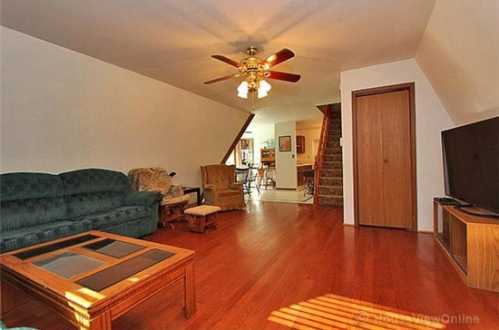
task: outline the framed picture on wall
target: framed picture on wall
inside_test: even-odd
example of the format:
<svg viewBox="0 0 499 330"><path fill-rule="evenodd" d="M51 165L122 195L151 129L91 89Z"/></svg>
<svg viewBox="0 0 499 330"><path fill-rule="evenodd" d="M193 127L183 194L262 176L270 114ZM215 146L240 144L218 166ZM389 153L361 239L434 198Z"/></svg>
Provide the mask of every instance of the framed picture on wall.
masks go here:
<svg viewBox="0 0 499 330"><path fill-rule="evenodd" d="M279 136L279 152L290 152L291 150L291 136Z"/></svg>

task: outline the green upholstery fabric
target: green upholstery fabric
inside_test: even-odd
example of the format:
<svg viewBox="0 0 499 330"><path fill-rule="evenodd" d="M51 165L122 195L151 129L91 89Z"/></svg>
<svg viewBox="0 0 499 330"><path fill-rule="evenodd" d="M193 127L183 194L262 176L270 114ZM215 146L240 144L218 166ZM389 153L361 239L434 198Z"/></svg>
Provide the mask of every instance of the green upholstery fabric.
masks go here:
<svg viewBox="0 0 499 330"><path fill-rule="evenodd" d="M33 226L26 227L10 231L2 231L1 250L6 251L48 241L62 237L79 233L93 229L92 228L92 223L88 220L82 220L77 222L71 221L61 221Z"/></svg>
<svg viewBox="0 0 499 330"><path fill-rule="evenodd" d="M132 192L127 177L120 172L98 169L85 169L56 175L40 173L9 173L0 175L0 251L4 252L93 229L109 231L123 235L137 237L149 234L156 230L158 219L158 208L161 194L153 192Z"/></svg>
<svg viewBox="0 0 499 330"><path fill-rule="evenodd" d="M56 175L41 173L10 173L0 175L0 230L15 230L23 227L52 222L66 217L66 206L62 198L63 194L63 187L61 179Z"/></svg>
<svg viewBox="0 0 499 330"><path fill-rule="evenodd" d="M63 220L66 216L66 205L62 197L56 197L52 198L30 199L1 202L0 219L1 217L1 229L7 231L35 225L49 223L58 220Z"/></svg>
<svg viewBox="0 0 499 330"><path fill-rule="evenodd" d="M119 234L123 235L124 232L129 234L127 236L136 237L141 237L149 234L155 231L158 223L155 224L149 220L150 216L147 218L143 218L132 221L122 223L118 225L106 227L101 229L100 230L112 233Z"/></svg>
<svg viewBox="0 0 499 330"><path fill-rule="evenodd" d="M2 174L0 177L0 187L1 191L0 198L1 202L7 201L44 198L63 196L63 186L60 177L57 175L42 173L20 173L12 173Z"/></svg>
<svg viewBox="0 0 499 330"><path fill-rule="evenodd" d="M92 193L84 193L65 196L64 199L67 205L67 212L69 217L77 217L103 211L107 211L117 207L123 204L124 194L117 192L96 192Z"/></svg>
<svg viewBox="0 0 499 330"><path fill-rule="evenodd" d="M124 222L135 220L139 218L148 217L149 211L146 207L140 206L126 206L111 210L106 212L102 212L94 215L88 215L83 219L90 221L94 229L100 229L115 225L118 225Z"/></svg>
<svg viewBox="0 0 499 330"><path fill-rule="evenodd" d="M103 192L126 192L130 191L130 185L127 176L120 172L101 169L85 169L81 170L77 170L63 173L59 175L61 178L63 183L65 195L72 195L84 193Z"/></svg>
<svg viewBox="0 0 499 330"><path fill-rule="evenodd" d="M108 170L92 169L83 169L60 174L64 189L65 200L68 206L68 216L75 217L113 209L122 205L125 194L130 191L129 183L127 177L122 173Z"/></svg>
<svg viewBox="0 0 499 330"><path fill-rule="evenodd" d="M125 197L124 204L127 205L151 206L161 201L162 198L161 195L156 192L129 192Z"/></svg>

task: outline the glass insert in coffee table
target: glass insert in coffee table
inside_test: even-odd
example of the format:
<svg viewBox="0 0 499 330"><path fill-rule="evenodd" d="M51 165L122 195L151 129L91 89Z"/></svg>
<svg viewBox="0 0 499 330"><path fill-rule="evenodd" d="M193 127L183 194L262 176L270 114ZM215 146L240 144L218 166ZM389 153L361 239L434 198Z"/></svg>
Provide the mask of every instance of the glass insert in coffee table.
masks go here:
<svg viewBox="0 0 499 330"><path fill-rule="evenodd" d="M153 247L148 242L100 232L90 232L90 233L56 241L13 253L15 257L38 268L66 279L83 287L99 292L165 260L175 255L175 252Z"/></svg>
<svg viewBox="0 0 499 330"><path fill-rule="evenodd" d="M120 258L124 257L141 250L146 248L143 246L134 244L127 242L111 239L106 239L85 245L83 247L90 250L112 257L116 258Z"/></svg>
<svg viewBox="0 0 499 330"><path fill-rule="evenodd" d="M33 262L33 264L46 270L66 278L70 278L93 270L105 264L104 262L87 256L69 252L65 252L60 254L41 259Z"/></svg>

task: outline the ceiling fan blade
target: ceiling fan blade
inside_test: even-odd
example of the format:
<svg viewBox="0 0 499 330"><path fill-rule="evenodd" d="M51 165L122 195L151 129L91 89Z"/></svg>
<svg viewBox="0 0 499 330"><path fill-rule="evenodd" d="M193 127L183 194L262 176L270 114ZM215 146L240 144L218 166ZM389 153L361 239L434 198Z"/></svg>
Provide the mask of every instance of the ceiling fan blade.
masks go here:
<svg viewBox="0 0 499 330"><path fill-rule="evenodd" d="M225 80L235 77L238 77L239 75L239 73L235 73L237 74L234 74L218 78L214 79L204 82L204 84L209 84Z"/></svg>
<svg viewBox="0 0 499 330"><path fill-rule="evenodd" d="M221 61L233 66L237 68L239 67L239 63L222 55L212 55L212 58L214 58Z"/></svg>
<svg viewBox="0 0 499 330"><path fill-rule="evenodd" d="M266 58L266 60L265 60L271 67L276 65L289 59L295 56L295 54L290 50L286 48L284 48L278 52Z"/></svg>
<svg viewBox="0 0 499 330"><path fill-rule="evenodd" d="M284 72L273 71L269 71L269 75L266 77L270 79L282 80L292 82L297 82L299 79L300 81L301 76L297 74L288 73Z"/></svg>

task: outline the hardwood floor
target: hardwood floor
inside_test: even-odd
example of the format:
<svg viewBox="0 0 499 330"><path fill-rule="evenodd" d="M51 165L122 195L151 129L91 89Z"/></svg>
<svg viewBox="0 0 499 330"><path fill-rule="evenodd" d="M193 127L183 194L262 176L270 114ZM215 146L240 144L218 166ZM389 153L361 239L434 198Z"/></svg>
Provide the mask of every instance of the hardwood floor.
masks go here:
<svg viewBox="0 0 499 330"><path fill-rule="evenodd" d="M196 278L197 312L190 320L185 320L182 311L182 290L180 285L163 291L114 322L113 329L290 329L268 319L271 313L295 304L332 293L340 300L358 302L358 306L373 303L385 306L391 310L435 316L449 316L463 320L465 316L479 318L479 324L446 324L447 329L460 328L499 329L499 295L484 291L469 289L462 282L429 234L419 234L398 230L342 226L341 209L327 208L315 208L309 205L253 202L247 210L223 213L219 218L218 229L201 234L189 233L185 225L179 225L175 230L161 229L147 239L196 250ZM11 302L17 306L2 316L7 325L28 325L43 329L72 329L43 304L7 287ZM330 296L315 301L329 302ZM322 329L329 329L325 324L318 322ZM318 329L310 325L309 320L309 329Z"/></svg>

